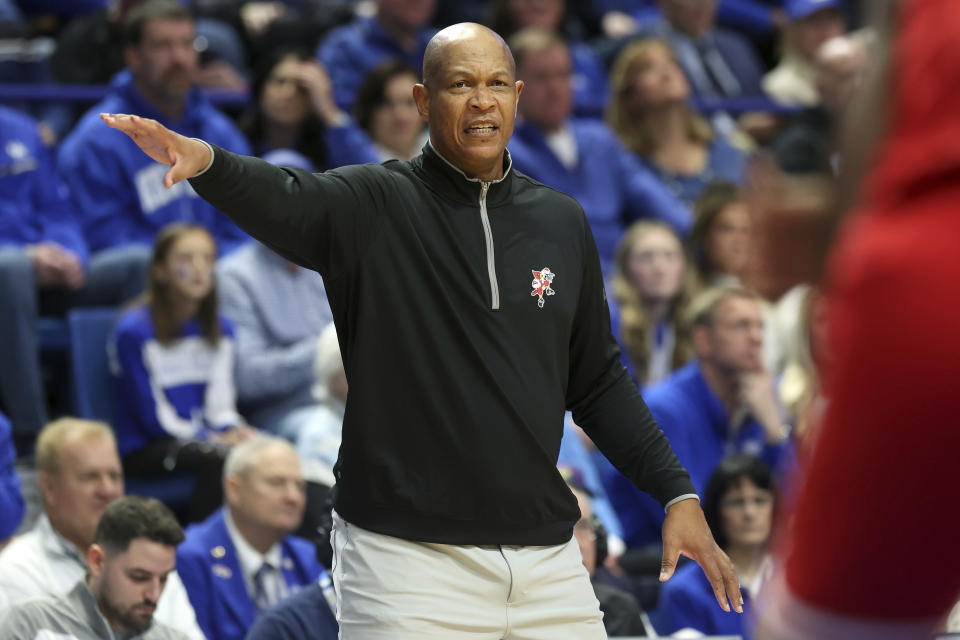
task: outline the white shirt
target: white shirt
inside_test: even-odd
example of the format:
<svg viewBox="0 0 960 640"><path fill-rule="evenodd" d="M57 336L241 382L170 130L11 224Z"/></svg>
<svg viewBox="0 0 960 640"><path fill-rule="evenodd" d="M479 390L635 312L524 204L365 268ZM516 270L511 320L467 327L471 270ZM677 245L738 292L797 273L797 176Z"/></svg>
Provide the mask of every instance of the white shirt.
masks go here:
<svg viewBox="0 0 960 640"><path fill-rule="evenodd" d="M88 572L85 560L76 547L54 531L46 515L41 515L34 527L26 534L16 537L0 554L0 611L26 600L53 595L61 595L70 591ZM196 640L204 640L204 636L197 623L195 613L182 583L174 570L169 576L155 613L157 620L186 634Z"/></svg>
<svg viewBox="0 0 960 640"><path fill-rule="evenodd" d="M545 143L568 171L576 168L578 164L578 149L575 137L569 126L565 125L560 129L556 131L545 135Z"/></svg>
<svg viewBox="0 0 960 640"><path fill-rule="evenodd" d="M278 602L287 595L286 583L283 577L282 556L282 550L279 542L275 543L266 553L262 554L251 546L240 533L232 519L230 509L226 508L224 512L224 519L227 530L237 554L240 567L248 593L252 599L255 593L255 575L260 569L264 562L268 562L275 570L268 573L264 580L264 586L272 604Z"/></svg>

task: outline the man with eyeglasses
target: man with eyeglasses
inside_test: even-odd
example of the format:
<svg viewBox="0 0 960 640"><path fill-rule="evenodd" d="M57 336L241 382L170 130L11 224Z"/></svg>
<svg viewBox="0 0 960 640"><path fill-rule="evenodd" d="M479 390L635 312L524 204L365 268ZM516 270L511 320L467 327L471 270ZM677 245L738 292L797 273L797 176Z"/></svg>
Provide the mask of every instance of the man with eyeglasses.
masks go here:
<svg viewBox="0 0 960 640"><path fill-rule="evenodd" d="M645 392L647 403L699 492L704 490L711 474L726 454L743 453L758 457L775 470L781 470L793 459L788 427L782 418L771 377L763 368L764 317L760 297L748 289L730 286L708 289L695 298L691 305L692 329L695 360ZM630 513L636 517L624 522L624 539L629 547L642 547L657 542L663 516L652 501L611 472L604 477L609 499L618 513Z"/></svg>

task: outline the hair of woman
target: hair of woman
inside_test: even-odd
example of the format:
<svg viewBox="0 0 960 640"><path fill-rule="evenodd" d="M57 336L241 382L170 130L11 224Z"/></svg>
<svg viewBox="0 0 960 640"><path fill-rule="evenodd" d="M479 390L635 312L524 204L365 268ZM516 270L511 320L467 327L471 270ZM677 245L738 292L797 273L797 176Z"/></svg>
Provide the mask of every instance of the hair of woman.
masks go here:
<svg viewBox="0 0 960 640"><path fill-rule="evenodd" d="M148 280L145 302L153 322L155 337L160 344L167 345L180 336L181 328L176 317L168 285L157 278L156 271L166 260L177 241L187 234L200 232L206 235L215 248L214 238L204 226L181 223L174 223L161 228L155 239ZM219 317L216 286L215 281L210 291L200 302L197 317L201 334L210 345L216 346L221 336L221 329Z"/></svg>
<svg viewBox="0 0 960 640"><path fill-rule="evenodd" d="M726 457L720 462L710 478L702 499L703 511L708 524L719 547L726 549L729 542L724 531L721 510L721 504L726 494L744 479L749 479L757 488L772 492L775 506L778 496L778 489L776 480L769 466L757 457L744 454L735 454Z"/></svg>
<svg viewBox="0 0 960 640"><path fill-rule="evenodd" d="M628 148L641 155L647 156L652 154L655 149L655 140L651 126L642 117L638 117L634 109L630 105L634 88L634 78L639 70L647 61L651 51L659 46L667 51L676 63L676 56L668 42L658 37L645 37L629 44L618 55L612 67L610 74L611 97L606 116L607 123L618 135L620 139ZM714 132L710 124L690 107L685 104L684 122L688 137L693 141L706 145L714 139Z"/></svg>
<svg viewBox="0 0 960 640"><path fill-rule="evenodd" d="M654 329L646 312L640 295L630 280L629 273L630 254L634 245L644 236L654 230L662 230L676 238L679 245L683 246L682 240L670 226L660 222L650 221L639 221L632 224L625 232L618 246L614 259L614 273L612 284L613 296L619 307L620 325L620 341L634 367L634 372L642 383L646 381L650 360L649 334ZM675 339L672 361L673 368L679 368L693 357L693 349L688 318L686 313L689 287L684 285L670 307L669 322L674 328Z"/></svg>

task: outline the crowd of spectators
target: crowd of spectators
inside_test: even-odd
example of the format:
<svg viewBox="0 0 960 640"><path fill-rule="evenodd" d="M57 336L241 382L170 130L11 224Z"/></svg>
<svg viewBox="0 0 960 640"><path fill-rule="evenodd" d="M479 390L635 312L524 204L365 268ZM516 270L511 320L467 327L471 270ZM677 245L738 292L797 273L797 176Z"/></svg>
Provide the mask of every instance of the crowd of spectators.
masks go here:
<svg viewBox="0 0 960 640"><path fill-rule="evenodd" d="M560 461L583 514L574 531L612 635L669 634L689 628L705 633L751 634L751 607L774 566L768 554L777 511L789 500L784 488L812 442L825 399L820 377L830 363L820 294L809 282L781 288L763 278L758 204L751 196L752 163L758 158L783 179L817 177L810 185L830 185L840 164L835 127L866 68L873 40L852 6L841 0L450 0L45 0L0 0L0 70L0 361L0 546L0 630L28 624L10 608L31 597L54 597L43 606L105 606L103 568L153 544L176 556L176 567L152 595L158 627L193 638L336 637L326 529L348 379L321 276L251 239L184 182L164 188L166 167L147 158L128 137L101 124L98 113L128 113L157 120L180 133L278 164L322 171L350 164L411 159L429 142L413 96L427 42L440 26L465 19L483 21L509 41L524 86L509 151L513 169L578 199L594 236L606 279L612 331L622 347L622 359L699 492L711 530L738 570L749 612L743 617L719 611L701 571L683 567L662 590L656 579L663 510L610 465L568 415ZM109 307L118 310L107 344L113 410L110 423L51 416L71 412L41 355L38 319L85 307ZM176 512L185 531L171 530L163 507L123 499L125 476L160 481L173 470L197 476L188 509ZM22 82L63 89L72 84L100 85L105 97L92 106L54 100L3 100L3 85ZM38 473L41 514L26 524L17 458ZM117 534L134 513L155 527ZM106 616L114 631L138 629Z"/></svg>

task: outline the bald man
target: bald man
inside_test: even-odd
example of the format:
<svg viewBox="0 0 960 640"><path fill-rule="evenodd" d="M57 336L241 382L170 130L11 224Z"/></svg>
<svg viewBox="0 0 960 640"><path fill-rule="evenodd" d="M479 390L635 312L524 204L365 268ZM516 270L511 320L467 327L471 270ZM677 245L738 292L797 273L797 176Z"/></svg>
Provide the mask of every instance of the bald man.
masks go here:
<svg viewBox="0 0 960 640"><path fill-rule="evenodd" d="M257 238L295 262L322 273L333 312L350 387L336 476L334 572L343 639L605 638L599 609L572 533L580 512L556 465L566 408L614 464L665 507L663 580L671 576L679 552L697 559L710 578L722 607L740 609L741 597L732 564L713 542L689 479L622 366L610 326L596 246L578 202L513 170L507 151L521 90L511 53L499 35L476 24L459 24L440 31L426 48L422 83L413 88L418 109L430 128L430 141L413 161L346 167L321 174L274 166L171 133L155 122L128 115L104 114L104 122L129 134L153 159L171 166L164 179L167 186L188 178L196 191Z"/></svg>

